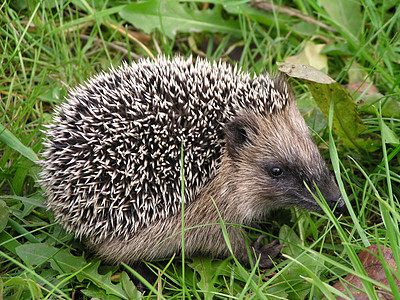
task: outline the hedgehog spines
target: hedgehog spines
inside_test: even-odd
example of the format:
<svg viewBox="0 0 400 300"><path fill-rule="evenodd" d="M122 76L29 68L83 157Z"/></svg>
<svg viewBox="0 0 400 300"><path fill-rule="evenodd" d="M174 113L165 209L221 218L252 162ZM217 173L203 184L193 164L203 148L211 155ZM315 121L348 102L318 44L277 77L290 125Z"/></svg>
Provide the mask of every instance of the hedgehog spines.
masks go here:
<svg viewBox="0 0 400 300"><path fill-rule="evenodd" d="M98 74L85 83L70 91L66 102L57 108L54 122L47 131L48 138L45 144L43 169L41 176L48 198L47 204L67 230L76 232L77 237L87 237L99 242L110 236L129 238L132 233L155 221L177 213L181 208L180 169L180 148L184 146L185 201L192 201L201 189L213 175L223 151L222 126L243 109L249 109L258 114L272 114L283 109L288 103L289 92L286 83L276 88L273 80L267 74L250 78L249 74L224 62L212 63L199 58L192 64L192 59L160 57L156 60L144 59L131 65L124 63L120 66Z"/></svg>

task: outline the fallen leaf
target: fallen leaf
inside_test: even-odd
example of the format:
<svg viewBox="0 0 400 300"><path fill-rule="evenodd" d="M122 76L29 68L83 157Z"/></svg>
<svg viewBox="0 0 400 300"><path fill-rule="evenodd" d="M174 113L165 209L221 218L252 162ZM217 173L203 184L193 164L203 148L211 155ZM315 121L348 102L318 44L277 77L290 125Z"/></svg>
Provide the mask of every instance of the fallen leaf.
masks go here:
<svg viewBox="0 0 400 300"><path fill-rule="evenodd" d="M364 267L368 277L369 277L389 287L389 284L381 261L375 256L380 256L379 252L378 245L371 245L365 250L361 251L358 255L360 261ZM358 276L352 274L347 275L343 281L338 281L333 287L344 293L350 292L353 298L359 300L369 300L368 296L357 289L364 289ZM381 245L380 248L382 253L382 257L390 267L397 271L396 263L394 259L392 250ZM377 286L375 288L379 299L394 299L393 295L386 290L384 290ZM393 275L397 287L400 291L400 281ZM338 296L338 300L345 299Z"/></svg>
<svg viewBox="0 0 400 300"><path fill-rule="evenodd" d="M326 55L321 53L322 49L327 45L323 44L315 44L311 41L307 41L302 52L297 55L288 57L285 59L285 63L301 64L311 66L318 70L322 70L326 73L328 70L328 59Z"/></svg>
<svg viewBox="0 0 400 300"><path fill-rule="evenodd" d="M283 63L279 63L279 70L289 76L305 80L306 83L315 101L327 120L329 119L330 104L332 100L334 104L333 125L333 130L342 140L346 147L362 149L369 151L373 151L374 149L370 142L361 138L360 135L366 128L359 116L357 109L357 105L347 90L342 86L327 75L320 71L310 66Z"/></svg>
<svg viewBox="0 0 400 300"><path fill-rule="evenodd" d="M376 94L379 92L376 86L369 82L363 81L361 82L357 82L349 84L346 85L346 88L352 91L356 91L360 93L364 93L364 91L367 95Z"/></svg>
<svg viewBox="0 0 400 300"><path fill-rule="evenodd" d="M313 67L305 65L300 64L288 63L277 63L279 67L279 71L287 74L288 76L306 80L322 84L331 84L336 82L332 78Z"/></svg>

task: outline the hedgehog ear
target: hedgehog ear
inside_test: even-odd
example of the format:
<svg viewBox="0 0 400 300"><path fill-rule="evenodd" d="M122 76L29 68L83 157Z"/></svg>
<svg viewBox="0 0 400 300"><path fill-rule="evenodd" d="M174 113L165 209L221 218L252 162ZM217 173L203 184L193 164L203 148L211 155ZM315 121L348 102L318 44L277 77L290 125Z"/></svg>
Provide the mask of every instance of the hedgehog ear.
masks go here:
<svg viewBox="0 0 400 300"><path fill-rule="evenodd" d="M256 134L256 129L250 124L249 119L243 116L238 116L226 124L225 124L224 128L226 144L226 148L230 156L233 157L237 156L239 152L245 144L249 142L252 135Z"/></svg>

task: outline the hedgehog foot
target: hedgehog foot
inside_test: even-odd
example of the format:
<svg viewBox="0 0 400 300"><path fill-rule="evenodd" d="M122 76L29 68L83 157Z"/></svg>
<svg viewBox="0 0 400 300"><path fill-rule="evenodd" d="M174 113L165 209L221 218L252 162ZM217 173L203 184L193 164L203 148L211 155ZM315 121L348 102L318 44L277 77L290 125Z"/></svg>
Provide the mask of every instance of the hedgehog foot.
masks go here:
<svg viewBox="0 0 400 300"><path fill-rule="evenodd" d="M273 266L273 264L272 259L276 257L280 254L281 249L287 245L280 245L277 240L275 240L270 243L266 245L262 245L261 242L265 237L265 235L260 235L257 239L252 246L253 251L254 249L253 259L257 259L256 260L260 257L259 266L261 268L269 268ZM254 256L255 253L255 258Z"/></svg>
<svg viewBox="0 0 400 300"><path fill-rule="evenodd" d="M159 279L157 275L143 262L136 262L129 266L133 269L145 280L149 283L154 286L157 280ZM142 282L142 280L138 278L129 271L126 267L121 265L121 269L126 272L136 287L138 291L146 295L148 294L149 290L146 285Z"/></svg>

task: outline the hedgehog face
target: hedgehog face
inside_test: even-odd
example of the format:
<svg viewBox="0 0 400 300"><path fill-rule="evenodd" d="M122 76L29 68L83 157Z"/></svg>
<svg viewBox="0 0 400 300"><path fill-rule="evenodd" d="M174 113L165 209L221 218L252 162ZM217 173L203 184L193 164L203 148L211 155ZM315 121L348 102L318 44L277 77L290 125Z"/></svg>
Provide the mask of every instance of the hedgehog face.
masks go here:
<svg viewBox="0 0 400 300"><path fill-rule="evenodd" d="M337 205L340 209L344 204L339 190L312 138L306 125L295 104L291 103L282 111L264 116L248 112L241 113L225 126L227 155L231 158L236 172L231 176L237 176L238 191L247 195L246 199L252 199L247 202L249 211L256 211L261 213L268 208L273 207L294 205L302 208L317 211L322 211L311 193L318 195L315 186L316 185L331 208Z"/></svg>

